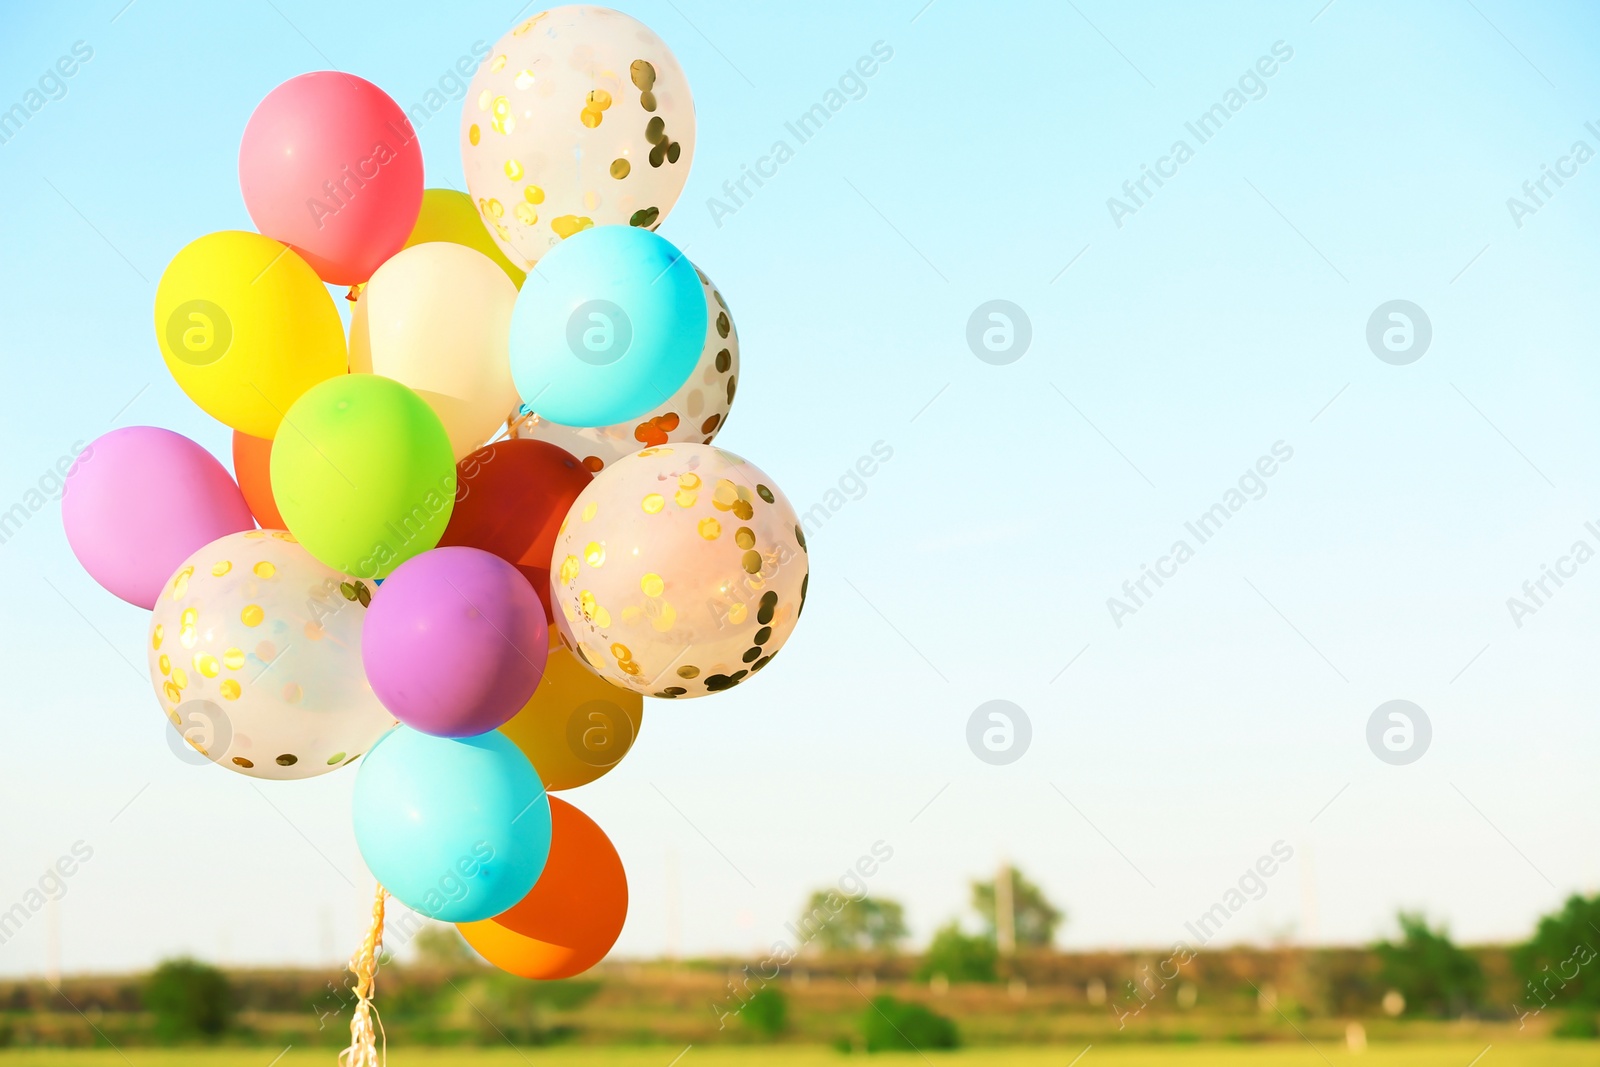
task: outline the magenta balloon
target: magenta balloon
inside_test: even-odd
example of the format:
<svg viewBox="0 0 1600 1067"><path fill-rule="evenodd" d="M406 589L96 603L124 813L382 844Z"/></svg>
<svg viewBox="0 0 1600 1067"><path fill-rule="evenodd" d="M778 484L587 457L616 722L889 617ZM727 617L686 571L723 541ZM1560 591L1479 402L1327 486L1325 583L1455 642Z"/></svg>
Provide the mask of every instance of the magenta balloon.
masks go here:
<svg viewBox="0 0 1600 1067"><path fill-rule="evenodd" d="M378 266L403 247L419 216L423 189L423 158L416 134L402 108L376 85L348 73L324 71L297 76L276 87L256 108L246 126L239 154L240 185L248 212L260 233L292 246L329 284L350 285L367 281Z"/></svg>
<svg viewBox="0 0 1600 1067"><path fill-rule="evenodd" d="M518 568L491 553L470 547L446 547L424 552L406 561L383 581L364 620L362 634L363 663L372 689L389 712L406 725L435 736L466 737L489 732L512 718L531 697L542 676L549 648L543 603Z"/></svg>
<svg viewBox="0 0 1600 1067"><path fill-rule="evenodd" d="M116 429L94 440L80 455L66 479L61 509L67 540L80 563L98 583L118 597L146 609L153 608L167 580L192 553L222 536L255 528L254 518L238 487L225 468L199 444L175 432L156 427L135 426Z"/></svg>

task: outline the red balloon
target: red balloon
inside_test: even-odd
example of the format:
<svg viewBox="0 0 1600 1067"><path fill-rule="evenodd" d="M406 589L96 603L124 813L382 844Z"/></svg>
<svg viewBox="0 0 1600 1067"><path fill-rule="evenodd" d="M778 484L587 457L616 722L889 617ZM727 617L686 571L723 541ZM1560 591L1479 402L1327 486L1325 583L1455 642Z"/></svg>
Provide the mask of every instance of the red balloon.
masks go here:
<svg viewBox="0 0 1600 1067"><path fill-rule="evenodd" d="M330 284L351 285L367 281L378 266L403 247L419 216L423 189L423 161L420 143L405 113L397 103L371 82L340 71L322 71L297 76L278 86L257 106L245 129L239 156L240 185L248 212L261 233L291 246Z"/></svg>
<svg viewBox="0 0 1600 1067"><path fill-rule="evenodd" d="M248 435L236 430L233 434L232 453L235 476L246 502L262 529L287 530L272 493L269 474L269 464L272 441Z"/></svg>
<svg viewBox="0 0 1600 1067"><path fill-rule="evenodd" d="M532 439L504 439L468 455L457 464L458 484L456 503L439 546L468 546L488 551L517 566L538 593L551 623L550 566L556 536L570 506L594 476L574 457L555 445Z"/></svg>

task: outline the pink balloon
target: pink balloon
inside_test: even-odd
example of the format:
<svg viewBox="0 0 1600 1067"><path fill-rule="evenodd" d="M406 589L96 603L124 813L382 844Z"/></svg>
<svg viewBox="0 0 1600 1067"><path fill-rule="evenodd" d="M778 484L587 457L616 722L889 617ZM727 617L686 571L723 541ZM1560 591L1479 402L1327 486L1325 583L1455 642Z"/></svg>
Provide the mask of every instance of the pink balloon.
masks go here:
<svg viewBox="0 0 1600 1067"><path fill-rule="evenodd" d="M255 528L255 521L238 487L223 465L197 443L177 433L156 427L136 426L116 429L94 440L81 454L66 478L61 508L67 540L80 563L99 584L120 598L146 609L153 608L168 579L193 552L221 536Z"/></svg>
<svg viewBox="0 0 1600 1067"><path fill-rule="evenodd" d="M309 262L324 281L345 286L365 282L382 263L403 247L419 216L423 189L423 160L420 143L403 109L378 87L359 77L334 70L302 74L279 85L257 106L246 127L240 149L240 183L247 209L259 232L287 244Z"/></svg>

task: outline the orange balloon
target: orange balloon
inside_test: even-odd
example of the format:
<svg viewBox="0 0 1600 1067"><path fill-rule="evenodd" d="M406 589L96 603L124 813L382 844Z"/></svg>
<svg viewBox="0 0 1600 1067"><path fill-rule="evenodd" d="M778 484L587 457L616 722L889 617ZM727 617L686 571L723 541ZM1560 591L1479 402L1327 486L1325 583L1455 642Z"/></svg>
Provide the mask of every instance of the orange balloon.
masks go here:
<svg viewBox="0 0 1600 1067"><path fill-rule="evenodd" d="M638 737L642 722L643 697L639 693L617 687L595 674L562 644L558 632L551 627L548 657L540 684L521 710L499 729L527 755L548 791L571 789L595 781L622 760Z"/></svg>
<svg viewBox="0 0 1600 1067"><path fill-rule="evenodd" d="M458 485L456 500L439 546L468 546L490 552L515 565L535 588L545 606L548 623L555 621L551 610L550 565L556 538L570 505L594 477L577 459L557 446L536 440L502 439L468 455L457 463Z"/></svg>
<svg viewBox="0 0 1600 1067"><path fill-rule="evenodd" d="M627 912L628 892L625 872L616 850L600 827L570 803L550 796L552 827L551 847L545 867L533 889L518 904L490 919L457 925L462 935L485 959L505 971L530 979L562 979L584 972L604 957L619 936Z"/></svg>
<svg viewBox="0 0 1600 1067"><path fill-rule="evenodd" d="M233 433L232 452L236 478L247 504L263 529L287 530L287 526L279 512L272 493L269 474L269 463L272 441L245 434L235 429Z"/></svg>

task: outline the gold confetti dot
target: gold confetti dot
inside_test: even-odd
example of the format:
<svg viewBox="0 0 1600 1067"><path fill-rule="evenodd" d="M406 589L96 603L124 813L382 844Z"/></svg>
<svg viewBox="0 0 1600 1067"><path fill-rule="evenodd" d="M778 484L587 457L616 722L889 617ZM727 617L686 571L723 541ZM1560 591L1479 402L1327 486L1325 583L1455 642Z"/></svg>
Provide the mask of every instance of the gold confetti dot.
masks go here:
<svg viewBox="0 0 1600 1067"><path fill-rule="evenodd" d="M709 517L701 520L698 526L698 531L701 537L709 541L715 540L720 536L721 530L720 522L714 518Z"/></svg>
<svg viewBox="0 0 1600 1067"><path fill-rule="evenodd" d="M187 592L189 578L194 572L194 566L187 566L174 577L171 593L171 599L175 601L181 599Z"/></svg>
<svg viewBox="0 0 1600 1067"><path fill-rule="evenodd" d="M728 612L729 621L734 625L739 625L744 623L748 616L748 606L741 602L731 606Z"/></svg>
<svg viewBox="0 0 1600 1067"><path fill-rule="evenodd" d="M593 220L585 216L563 215L553 219L551 225L553 230L560 238L565 239L594 225Z"/></svg>
<svg viewBox="0 0 1600 1067"><path fill-rule="evenodd" d="M187 673L181 668L174 668L172 675L172 680L179 690L187 689L188 683Z"/></svg>
<svg viewBox="0 0 1600 1067"><path fill-rule="evenodd" d="M665 502L661 494L652 493L646 495L642 501L642 508L645 513L650 514L656 514L663 510Z"/></svg>
<svg viewBox="0 0 1600 1067"><path fill-rule="evenodd" d="M152 650L159 650L163 641L164 635L164 625L158 624L153 628L152 637Z"/></svg>
<svg viewBox="0 0 1600 1067"><path fill-rule="evenodd" d="M487 208L489 215L496 219L504 217L504 207L497 198L490 198L487 202Z"/></svg>
<svg viewBox="0 0 1600 1067"><path fill-rule="evenodd" d="M522 69L515 77L513 83L518 90L527 90L535 83L535 75L530 69Z"/></svg>
<svg viewBox="0 0 1600 1067"><path fill-rule="evenodd" d="M264 619L264 611L258 604L249 604L241 612L241 620L245 626L252 627L259 625Z"/></svg>
<svg viewBox="0 0 1600 1067"><path fill-rule="evenodd" d="M497 73L504 69L508 61L508 57L505 53L495 57L491 62L490 69L492 73Z"/></svg>
<svg viewBox="0 0 1600 1067"><path fill-rule="evenodd" d="M185 629L197 626L198 610L194 607L190 607L183 610L180 616L180 626Z"/></svg>
<svg viewBox="0 0 1600 1067"><path fill-rule="evenodd" d="M179 637L180 643L185 649L193 649L196 645L198 641L197 632L193 626L181 629Z"/></svg>
<svg viewBox="0 0 1600 1067"><path fill-rule="evenodd" d="M758 574L762 567L762 558L760 552L753 550L745 552L742 558L742 564L745 571L750 574Z"/></svg>
<svg viewBox="0 0 1600 1067"><path fill-rule="evenodd" d="M260 561L253 568L253 573L258 577L262 579L270 579L274 577L276 573L276 568L271 562L265 561Z"/></svg>
<svg viewBox="0 0 1600 1067"><path fill-rule="evenodd" d="M163 653L158 660L158 666L162 675L164 676L170 673L171 666L169 656Z"/></svg>
<svg viewBox="0 0 1600 1067"><path fill-rule="evenodd" d="M520 181L524 173L522 165L519 161L513 159L506 162L504 168L507 178L513 181Z"/></svg>
<svg viewBox="0 0 1600 1067"><path fill-rule="evenodd" d="M620 661L626 662L632 659L631 651L626 645L619 643L613 643L610 648L611 653L613 657Z"/></svg>
<svg viewBox="0 0 1600 1067"><path fill-rule="evenodd" d="M586 505L581 515L581 519L586 522L590 521L595 517L598 507L598 503L592 501Z"/></svg>
<svg viewBox="0 0 1600 1067"><path fill-rule="evenodd" d="M736 531L735 540L738 546L743 549L751 549L754 547L756 538L754 532L748 527L741 527Z"/></svg>
<svg viewBox="0 0 1600 1067"><path fill-rule="evenodd" d="M478 101L478 106L480 110L485 111L489 109L493 96L492 92L488 89L484 89L480 94Z"/></svg>
<svg viewBox="0 0 1600 1067"><path fill-rule="evenodd" d="M627 178L630 174L631 166L628 160L624 158L617 158L610 164L609 173L613 179L621 180Z"/></svg>
<svg viewBox="0 0 1600 1067"><path fill-rule="evenodd" d="M692 679L698 676L700 672L698 666L688 665L677 668L678 676L685 679Z"/></svg>
<svg viewBox="0 0 1600 1067"><path fill-rule="evenodd" d="M684 489L698 489L702 483L700 477L692 471L679 476L678 482L680 487Z"/></svg>
<svg viewBox="0 0 1600 1067"><path fill-rule="evenodd" d="M242 668L245 662L245 655L241 649L237 648L230 648L224 651L222 659L224 666L231 670L238 670Z"/></svg>
<svg viewBox="0 0 1600 1067"><path fill-rule="evenodd" d="M675 502L681 507L686 509L694 506L697 502L698 494L692 491L680 489L675 495Z"/></svg>
<svg viewBox="0 0 1600 1067"><path fill-rule="evenodd" d="M630 75L632 83L641 91L648 91L653 88L656 78L656 71L652 64L645 60L641 59L632 62L630 66Z"/></svg>
<svg viewBox="0 0 1600 1067"><path fill-rule="evenodd" d="M518 203L513 210L513 214L520 223L526 226L534 226L538 221L538 215L532 206L526 203Z"/></svg>
<svg viewBox="0 0 1600 1067"><path fill-rule="evenodd" d="M479 125L475 123L469 126L468 137L470 145L476 146L480 143L481 137L481 131Z"/></svg>
<svg viewBox="0 0 1600 1067"><path fill-rule="evenodd" d="M643 593L648 597L660 597L664 590L664 582L660 575L652 572L644 575L640 582Z"/></svg>
<svg viewBox="0 0 1600 1067"><path fill-rule="evenodd" d="M543 203L545 196L544 192L541 187L534 185L528 185L524 191L524 197L529 203L537 205Z"/></svg>
<svg viewBox="0 0 1600 1067"><path fill-rule="evenodd" d="M236 765L245 768L253 768L254 765L252 761L244 757L233 757L231 761Z"/></svg>
<svg viewBox="0 0 1600 1067"><path fill-rule="evenodd" d="M224 561L214 563L210 571L214 577L220 577L226 575L231 569L232 566L231 561Z"/></svg>
<svg viewBox="0 0 1600 1067"><path fill-rule="evenodd" d="M234 679L230 678L224 680L220 685L220 690L223 697L228 700L236 700L241 694L242 688L239 682Z"/></svg>
<svg viewBox="0 0 1600 1067"><path fill-rule="evenodd" d="M589 566L597 568L602 567L605 561L605 549L603 545L597 542L591 542L586 546L584 557Z"/></svg>
<svg viewBox="0 0 1600 1067"><path fill-rule="evenodd" d="M169 681L163 684L163 693L171 703L178 703L181 699L181 693L173 682Z"/></svg>
<svg viewBox="0 0 1600 1067"><path fill-rule="evenodd" d="M194 668L203 676L209 678L215 678L220 672L220 665L215 656L205 653L196 653L192 660Z"/></svg>
<svg viewBox="0 0 1600 1067"><path fill-rule="evenodd" d="M574 555L568 554L564 559L559 570L559 577L563 584L569 583L577 577L579 569L579 559Z"/></svg>

